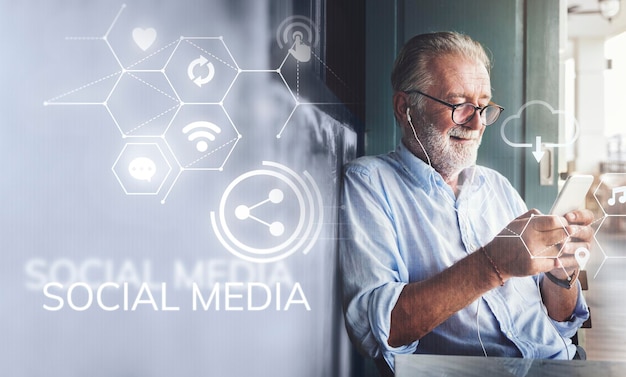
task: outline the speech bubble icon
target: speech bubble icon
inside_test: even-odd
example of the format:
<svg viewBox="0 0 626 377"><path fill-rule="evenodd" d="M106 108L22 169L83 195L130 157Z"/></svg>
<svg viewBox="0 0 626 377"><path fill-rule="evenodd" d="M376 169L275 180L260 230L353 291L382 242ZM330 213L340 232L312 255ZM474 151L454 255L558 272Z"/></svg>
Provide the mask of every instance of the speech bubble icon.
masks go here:
<svg viewBox="0 0 626 377"><path fill-rule="evenodd" d="M129 172L132 177L138 180L150 182L152 177L156 174L156 166L154 162L150 159L146 157L138 157L131 161L128 167Z"/></svg>

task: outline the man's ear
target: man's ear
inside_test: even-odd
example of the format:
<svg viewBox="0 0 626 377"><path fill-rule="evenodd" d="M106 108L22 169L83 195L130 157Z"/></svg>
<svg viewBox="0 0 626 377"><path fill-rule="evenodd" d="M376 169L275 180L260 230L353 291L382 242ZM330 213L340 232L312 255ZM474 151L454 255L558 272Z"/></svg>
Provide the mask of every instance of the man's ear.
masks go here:
<svg viewBox="0 0 626 377"><path fill-rule="evenodd" d="M394 115L396 119L400 126L404 126L407 122L407 110L410 106L409 97L408 99L408 94L404 92L399 91L394 93L393 98L393 105Z"/></svg>

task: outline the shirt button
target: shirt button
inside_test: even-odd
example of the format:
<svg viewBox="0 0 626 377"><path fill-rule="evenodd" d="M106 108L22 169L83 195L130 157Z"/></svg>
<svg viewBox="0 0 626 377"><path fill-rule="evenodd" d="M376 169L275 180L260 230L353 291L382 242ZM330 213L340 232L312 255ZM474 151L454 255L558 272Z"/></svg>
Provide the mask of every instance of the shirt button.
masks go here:
<svg viewBox="0 0 626 377"><path fill-rule="evenodd" d="M509 332L506 333L508 334L506 334L509 339L512 338L512 334L509 330Z"/></svg>

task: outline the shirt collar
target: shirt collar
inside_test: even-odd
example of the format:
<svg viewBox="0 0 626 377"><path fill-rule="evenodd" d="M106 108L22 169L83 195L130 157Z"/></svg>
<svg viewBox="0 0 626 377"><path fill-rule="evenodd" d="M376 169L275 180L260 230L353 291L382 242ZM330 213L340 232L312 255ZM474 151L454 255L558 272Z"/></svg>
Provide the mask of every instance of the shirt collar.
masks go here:
<svg viewBox="0 0 626 377"><path fill-rule="evenodd" d="M428 164L416 156L401 142L396 148L396 152L399 162L407 173L414 179L416 184L422 187L430 195L439 181L444 184L442 176Z"/></svg>

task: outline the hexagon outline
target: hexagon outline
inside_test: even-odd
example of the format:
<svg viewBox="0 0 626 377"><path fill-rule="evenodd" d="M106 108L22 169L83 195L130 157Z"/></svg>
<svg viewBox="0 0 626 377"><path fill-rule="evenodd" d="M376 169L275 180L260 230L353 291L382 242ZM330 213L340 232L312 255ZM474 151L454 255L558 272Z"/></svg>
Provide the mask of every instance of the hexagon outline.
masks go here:
<svg viewBox="0 0 626 377"><path fill-rule="evenodd" d="M239 131L225 108L222 104L206 103L207 104L189 103L185 103L180 106L180 108L168 124L162 136L168 148L174 157L175 160L181 171L223 171L224 166L232 154L236 146L243 136ZM182 165L178 157L167 140L167 136L166 135L179 112L185 105L195 105L199 106L206 105L218 106L226 116L230 125L236 133L237 137L227 142L218 148L219 149L223 148L228 144L232 144L225 158L218 167L206 168L192 168Z"/></svg>
<svg viewBox="0 0 626 377"><path fill-rule="evenodd" d="M559 220L560 224L566 235L566 237L556 244L552 245L545 249L540 251L540 255L554 246L561 245L556 256L549 256L533 255L524 242L524 244L531 258L542 259L558 259L563 253L566 244L570 241L571 235L567 230L566 225L564 224L561 216L547 214L543 215L538 215L532 214L528 221L523 229L520 233L519 237L522 238L524 232L527 228L533 219L539 217L555 217Z"/></svg>
<svg viewBox="0 0 626 377"><path fill-rule="evenodd" d="M126 195L158 195L164 184L171 173L172 168L168 160L164 154L158 143L126 143L120 152L118 156L114 162L111 168L118 182L124 191ZM118 175L115 169L116 166L129 145L154 145L167 165L168 169L159 186L155 192L143 192L132 193L127 190L122 181Z"/></svg>
<svg viewBox="0 0 626 377"><path fill-rule="evenodd" d="M600 229L604 223L607 217L606 213L600 220L600 224L596 230L593 235L595 242L600 251L603 256L602 263L601 261L600 265L593 278L595 279L604 265L606 261L610 258L604 250L596 235L597 235Z"/></svg>
<svg viewBox="0 0 626 377"><path fill-rule="evenodd" d="M225 98L228 94L238 76L242 71L223 38L223 36L211 37L192 37L180 36L179 40L161 70L166 77L172 88L178 97L181 104L218 104L222 105ZM182 100L175 87L171 82L166 71L172 59L182 42L188 40L194 40L219 40L232 62L236 71L235 77L231 81L221 98L218 102L187 102ZM212 55L211 53L205 51L207 54ZM196 46L194 47L198 48L200 47Z"/></svg>
<svg viewBox="0 0 626 377"><path fill-rule="evenodd" d="M175 96L176 105L171 107L157 116L150 119L149 122L164 114L173 110L174 112L170 121L175 118L182 104L180 98L175 90L166 74L161 71L130 71L124 70L119 76L105 100L103 104L109 115L112 119L123 139L130 138L137 138L156 137L163 136L169 125L165 127L161 135L133 135L125 133L120 124L117 118L113 113L109 105L109 101L116 89L119 83L125 74L131 74L134 72L142 72L161 73Z"/></svg>
<svg viewBox="0 0 626 377"><path fill-rule="evenodd" d="M626 256L620 256L610 255L604 251L602 245L598 239L596 235L597 235L607 219L610 217L618 217L615 215L604 215L600 220L599 218L600 224L597 229L594 233L594 238L596 242L596 243L601 250L602 254L607 258L605 259L622 259L626 258Z"/></svg>
<svg viewBox="0 0 626 377"><path fill-rule="evenodd" d="M558 259L561 255L566 244L569 240L571 236L562 222L560 216L556 216L560 221L564 231L565 231L566 235L565 239L560 242L562 245L558 252L557 256L547 256L533 255L522 237L524 233L528 227L533 218L539 217L550 216L554 216L556 215L540 215L532 214L528 219L526 223L518 235L514 232L510 230L509 231L514 234L510 235L498 235L495 237L516 237L520 239L531 259ZM541 252L541 254L553 246L559 245L558 244L552 245Z"/></svg>
<svg viewBox="0 0 626 377"><path fill-rule="evenodd" d="M596 188L593 193L593 196L604 215L605 216L618 217L622 217L626 216L626 213L622 214L608 214L605 209L604 207L598 198L597 193L600 188L603 184L606 177L606 175L601 179L601 180L597 187ZM615 175L624 175L626 178L626 174L622 173L607 173L605 174ZM626 196L626 193L622 194ZM608 184L607 187L608 189Z"/></svg>
<svg viewBox="0 0 626 377"><path fill-rule="evenodd" d="M275 137L280 140L283 132L293 116L293 115L300 105L309 105L313 106L316 104L310 103L302 103L298 102L288 84L280 72L276 70L263 70L259 71L249 70L241 70L233 80L227 92L222 101L223 102L218 105L222 106L230 121L233 125L236 129L236 127L230 116L228 110L224 104L227 96L234 85L240 78L240 74L243 72L250 73L256 73L254 72L269 74L277 74L281 81L284 88L293 101L293 107L290 112L287 118L283 124L280 130Z"/></svg>

